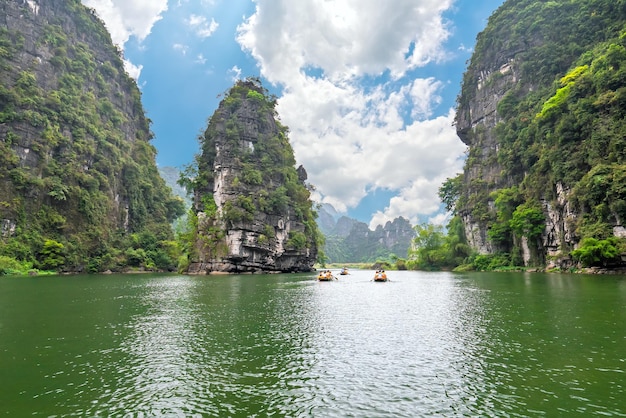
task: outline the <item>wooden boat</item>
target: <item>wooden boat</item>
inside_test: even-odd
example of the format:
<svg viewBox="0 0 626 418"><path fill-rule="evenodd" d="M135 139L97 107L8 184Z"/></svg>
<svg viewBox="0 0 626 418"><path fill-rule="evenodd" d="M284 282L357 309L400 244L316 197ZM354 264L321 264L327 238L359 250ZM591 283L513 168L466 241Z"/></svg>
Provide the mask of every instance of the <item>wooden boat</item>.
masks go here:
<svg viewBox="0 0 626 418"><path fill-rule="evenodd" d="M317 277L318 281L329 281L336 280L336 279L329 270L326 272L320 272Z"/></svg>

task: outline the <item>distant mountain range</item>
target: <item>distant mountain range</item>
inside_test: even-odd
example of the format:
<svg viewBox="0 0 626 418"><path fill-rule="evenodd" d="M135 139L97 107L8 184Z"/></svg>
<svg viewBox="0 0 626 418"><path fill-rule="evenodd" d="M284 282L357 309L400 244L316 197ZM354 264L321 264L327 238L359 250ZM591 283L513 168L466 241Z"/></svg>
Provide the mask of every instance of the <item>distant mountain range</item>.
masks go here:
<svg viewBox="0 0 626 418"><path fill-rule="evenodd" d="M367 224L348 217L339 215L333 206L329 204L323 204L317 208L318 214L317 224L326 238L324 249L327 262L331 263L354 262L371 262L389 259L395 256L399 258L406 258L412 241L415 236L415 232L409 221L402 217L396 218L391 222L387 222L384 227L379 225L374 231L370 230Z"/></svg>

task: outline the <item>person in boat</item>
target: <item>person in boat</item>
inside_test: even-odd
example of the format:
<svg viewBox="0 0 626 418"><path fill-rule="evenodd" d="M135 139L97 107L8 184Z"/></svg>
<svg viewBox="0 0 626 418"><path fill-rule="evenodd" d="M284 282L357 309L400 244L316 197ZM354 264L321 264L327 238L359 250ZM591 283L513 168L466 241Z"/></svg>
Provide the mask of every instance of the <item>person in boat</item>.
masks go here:
<svg viewBox="0 0 626 418"><path fill-rule="evenodd" d="M381 272L381 277L383 280L387 280L387 276L385 271L383 269Z"/></svg>

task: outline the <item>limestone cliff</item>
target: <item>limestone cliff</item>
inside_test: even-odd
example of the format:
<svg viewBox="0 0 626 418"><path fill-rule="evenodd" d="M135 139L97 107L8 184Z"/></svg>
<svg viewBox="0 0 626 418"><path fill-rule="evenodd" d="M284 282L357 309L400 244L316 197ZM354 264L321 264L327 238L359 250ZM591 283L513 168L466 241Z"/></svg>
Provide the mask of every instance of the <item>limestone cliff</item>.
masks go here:
<svg viewBox="0 0 626 418"><path fill-rule="evenodd" d="M168 223L183 207L173 199L157 171L149 124L142 107L140 93L135 83L124 70L120 55L100 19L77 0L0 0L0 254L30 263L39 268L79 271L117 270L129 264L174 268L174 260L156 256L160 242L173 238ZM154 245L149 250L155 254L136 257L139 244L130 242L133 233L150 235Z"/></svg>
<svg viewBox="0 0 626 418"><path fill-rule="evenodd" d="M568 253L585 237L603 238L611 234L620 235L625 221L623 181L624 163L624 111L626 54L624 38L626 2L602 0L550 1L508 0L492 15L485 30L478 36L475 50L465 74L458 102L456 126L459 137L469 148L456 208L457 214L462 217L469 244L481 254L505 253L527 265L568 263ZM590 196L587 186L596 181L607 187L605 195Z"/></svg>
<svg viewBox="0 0 626 418"><path fill-rule="evenodd" d="M194 207L195 225L190 273L228 272L233 273L288 272L311 271L317 257L319 235L309 191L305 186L306 172L302 166L296 169L294 155L287 137L288 130L278 121L275 109L275 99L269 96L257 79L236 82L211 118L201 141L201 152L197 159L197 176L187 190L194 190Z"/></svg>

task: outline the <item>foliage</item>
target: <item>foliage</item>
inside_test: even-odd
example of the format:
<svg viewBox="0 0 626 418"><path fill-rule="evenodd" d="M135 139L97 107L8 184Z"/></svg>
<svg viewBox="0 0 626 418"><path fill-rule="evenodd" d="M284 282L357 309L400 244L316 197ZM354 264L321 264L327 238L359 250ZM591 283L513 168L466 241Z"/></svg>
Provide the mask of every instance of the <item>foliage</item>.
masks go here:
<svg viewBox="0 0 626 418"><path fill-rule="evenodd" d="M492 271L501 269L505 266L510 266L510 258L509 254L503 253L498 253L494 254L481 255L475 254L468 259L468 264L471 265L473 270L478 271Z"/></svg>
<svg viewBox="0 0 626 418"><path fill-rule="evenodd" d="M589 237L582 240L579 248L571 252L571 256L576 260L582 263L584 267L601 266L607 266L620 264L621 258L621 254L626 252L626 240L615 237L611 237L601 240Z"/></svg>
<svg viewBox="0 0 626 418"><path fill-rule="evenodd" d="M540 206L527 202L520 205L515 209L509 222L512 230L520 236L526 237L530 239L535 239L539 237L545 228L545 216Z"/></svg>
<svg viewBox="0 0 626 418"><path fill-rule="evenodd" d="M61 243L51 239L47 239L44 243L40 253L40 263L42 268L47 270L51 270L56 269L63 265L65 261L65 258L63 254L64 250L64 245Z"/></svg>
<svg viewBox="0 0 626 418"><path fill-rule="evenodd" d="M286 248L292 249L299 250L306 248L307 242L307 238L305 234L301 232L290 232L289 237L286 244Z"/></svg>
<svg viewBox="0 0 626 418"><path fill-rule="evenodd" d="M446 234L442 225L424 224L415 226L416 236L413 242L413 248L408 252L409 259L405 264L408 269L431 270L449 269L462 265L470 254L470 249L467 244L461 219L458 217L453 217L448 225Z"/></svg>
<svg viewBox="0 0 626 418"><path fill-rule="evenodd" d="M459 174L455 177L446 179L446 180L439 189L438 194L441 200L445 205L447 211L451 211L455 210L457 202L461 192L463 178L462 174Z"/></svg>
<svg viewBox="0 0 626 418"><path fill-rule="evenodd" d="M15 275L20 274L31 269L32 265L28 263L21 262L13 258L4 255L0 255L0 275Z"/></svg>

